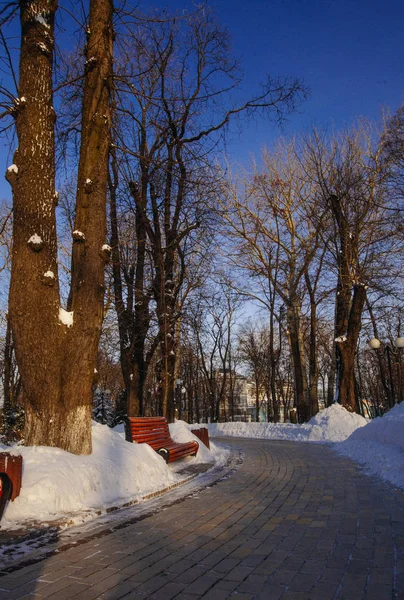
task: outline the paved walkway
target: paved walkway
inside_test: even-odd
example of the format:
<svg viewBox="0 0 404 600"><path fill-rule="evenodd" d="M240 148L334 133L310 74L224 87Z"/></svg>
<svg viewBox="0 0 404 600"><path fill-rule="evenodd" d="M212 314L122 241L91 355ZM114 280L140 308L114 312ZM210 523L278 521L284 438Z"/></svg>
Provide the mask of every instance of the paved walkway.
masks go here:
<svg viewBox="0 0 404 600"><path fill-rule="evenodd" d="M230 597L236 600L381 600L404 599L404 494L388 485L368 479L348 460L340 457L325 446L299 443L246 440L226 440L232 447L241 447L245 455L244 462L233 475L221 482L137 522L123 521L115 531L106 531L85 542L71 542L70 547L44 560L0 577L0 600L13 600L21 598L59 600L69 599L82 600L102 599L151 600L223 600Z"/></svg>

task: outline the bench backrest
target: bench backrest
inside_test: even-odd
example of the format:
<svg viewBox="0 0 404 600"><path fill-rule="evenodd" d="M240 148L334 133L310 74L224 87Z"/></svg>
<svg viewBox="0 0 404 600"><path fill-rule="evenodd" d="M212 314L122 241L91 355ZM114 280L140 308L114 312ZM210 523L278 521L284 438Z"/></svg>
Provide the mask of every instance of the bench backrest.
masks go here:
<svg viewBox="0 0 404 600"><path fill-rule="evenodd" d="M144 417L140 418L132 417L128 417L126 427L130 430L126 432L128 440L128 433L130 434L131 440L140 443L147 443L151 445L163 443L171 440L167 421L165 417Z"/></svg>

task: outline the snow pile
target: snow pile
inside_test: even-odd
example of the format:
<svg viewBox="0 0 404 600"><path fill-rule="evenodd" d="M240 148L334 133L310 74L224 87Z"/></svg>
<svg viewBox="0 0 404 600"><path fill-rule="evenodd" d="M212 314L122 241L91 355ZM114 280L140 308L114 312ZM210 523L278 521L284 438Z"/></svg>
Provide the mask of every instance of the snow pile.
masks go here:
<svg viewBox="0 0 404 600"><path fill-rule="evenodd" d="M397 405L382 417L374 418L366 427L357 430L345 441L334 446L335 450L344 455L349 457L364 466L368 473L379 476L395 485L404 489L404 403Z"/></svg>
<svg viewBox="0 0 404 600"><path fill-rule="evenodd" d="M404 402L396 406L383 416L374 419L368 423L366 429L357 431L352 434L349 441L353 443L357 441L370 442L375 442L386 445L393 445L404 451Z"/></svg>
<svg viewBox="0 0 404 600"><path fill-rule="evenodd" d="M1 529L10 529L26 525L29 521L44 522L67 519L72 524L81 522L92 517L110 507L138 500L147 495L169 487L182 479L177 473L179 467L173 468L169 465L147 444L132 444L125 441L122 427L115 431L106 426L93 422L92 434L93 444L93 453L88 456L77 456L56 448L46 447L20 447L13 449L0 445L0 450L8 452L17 450L23 457L23 483L20 495L14 502L9 502L1 522ZM185 461L215 463L215 448L210 451L201 442L197 459L187 458L181 461L183 469ZM186 425L180 423L175 426L175 437L184 441L196 438L190 432ZM226 453L222 450L217 450L218 462L224 461Z"/></svg>
<svg viewBox="0 0 404 600"><path fill-rule="evenodd" d="M177 420L175 423L169 425L171 437L174 441L182 443L192 440L198 442L199 448L196 457L192 457L192 464L206 463L210 463L214 461L217 466L223 465L227 461L229 454L229 450L217 447L210 439L210 451L201 440L191 433L191 429L197 429L201 427L207 427L206 424L200 425L188 425L186 422Z"/></svg>
<svg viewBox="0 0 404 600"><path fill-rule="evenodd" d="M359 415L350 413L337 403L322 411L305 424L244 423L240 422L209 424L208 426L210 435L214 437L225 436L245 437L250 438L298 441L325 442L337 442L345 440L357 429L366 425L367 421Z"/></svg>
<svg viewBox="0 0 404 600"><path fill-rule="evenodd" d="M332 406L320 412L311 419L307 425L300 426L311 430L309 433L309 441L339 442L345 440L354 432L364 427L368 423L366 419L355 413L351 413L338 404L333 404Z"/></svg>

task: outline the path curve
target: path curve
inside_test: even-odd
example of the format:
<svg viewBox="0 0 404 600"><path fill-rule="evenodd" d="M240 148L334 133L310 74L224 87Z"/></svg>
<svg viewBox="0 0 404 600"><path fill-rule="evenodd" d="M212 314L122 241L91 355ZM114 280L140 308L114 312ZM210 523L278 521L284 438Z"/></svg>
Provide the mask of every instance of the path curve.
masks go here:
<svg viewBox="0 0 404 600"><path fill-rule="evenodd" d="M82 600L102 599L151 600L221 600L232 597L236 600L404 600L404 493L379 480L372 480L350 461L323 445L262 440L221 439L228 445L245 453L243 464L228 478L137 522L123 522L116 530L76 546L74 541L60 553L0 578L0 600L16 600L24 597L55 600L71 599Z"/></svg>

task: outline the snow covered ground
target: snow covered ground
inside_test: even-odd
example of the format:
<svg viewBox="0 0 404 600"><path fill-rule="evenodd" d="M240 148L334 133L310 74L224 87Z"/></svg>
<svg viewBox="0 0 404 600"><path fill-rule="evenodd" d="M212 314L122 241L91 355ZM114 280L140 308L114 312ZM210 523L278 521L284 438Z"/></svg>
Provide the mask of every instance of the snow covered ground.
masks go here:
<svg viewBox="0 0 404 600"><path fill-rule="evenodd" d="M229 451L211 442L211 450L201 443L196 457L189 457L170 465L146 444L131 444L125 441L123 426L119 426L113 430L93 421L92 435L94 452L89 456L77 456L56 448L46 447L27 447L19 446L12 448L0 445L0 451L23 455L23 473L21 493L14 501L8 503L1 522L1 530L14 529L36 523L57 522L80 523L106 511L110 507L115 507L138 501L157 492L174 486L185 477L178 472L185 467L200 463L211 463L218 467L227 461ZM192 439L199 441L190 431L190 426L181 421L170 426L173 439L180 442Z"/></svg>
<svg viewBox="0 0 404 600"><path fill-rule="evenodd" d="M339 405L335 404L319 413L306 424L299 425L287 424L252 423L231 423L209 424L210 437L231 436L293 441L326 443L339 453L344 455L363 466L368 474L378 476L404 490L404 403L396 406L382 417L369 421L356 414L349 413Z"/></svg>
<svg viewBox="0 0 404 600"><path fill-rule="evenodd" d="M2 530L24 527L33 521L45 523L57 520L73 524L91 518L110 507L140 500L153 493L171 487L183 479L179 471L185 467L197 463L225 464L228 457L228 450L220 444L212 442L210 451L201 443L197 458L190 457L168 466L148 445L129 444L125 441L122 429L111 430L106 426L93 423L93 453L89 456L76 456L55 448L43 447L0 447L0 451L23 454L23 483L20 496L7 506L1 524ZM309 423L301 425L257 423L225 423L208 425L210 437L230 436L303 442L326 443L340 453L363 465L370 474L379 476L404 489L404 403L397 406L386 415L369 422L360 416L349 413L339 405L334 405L318 414ZM192 427L181 421L170 426L172 437L178 441L196 439L190 431Z"/></svg>

